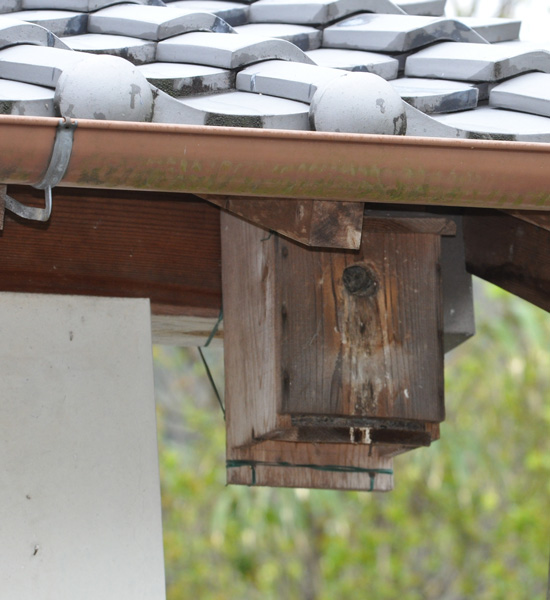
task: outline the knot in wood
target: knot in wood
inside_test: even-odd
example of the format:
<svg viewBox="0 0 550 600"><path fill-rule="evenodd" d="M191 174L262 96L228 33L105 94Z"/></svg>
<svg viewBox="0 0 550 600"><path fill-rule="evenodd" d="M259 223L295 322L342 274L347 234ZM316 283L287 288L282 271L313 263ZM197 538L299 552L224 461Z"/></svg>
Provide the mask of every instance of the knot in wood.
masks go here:
<svg viewBox="0 0 550 600"><path fill-rule="evenodd" d="M342 280L346 289L350 294L361 297L365 297L374 295L377 292L378 286L377 280L371 270L364 266L356 265L348 267L344 270Z"/></svg>

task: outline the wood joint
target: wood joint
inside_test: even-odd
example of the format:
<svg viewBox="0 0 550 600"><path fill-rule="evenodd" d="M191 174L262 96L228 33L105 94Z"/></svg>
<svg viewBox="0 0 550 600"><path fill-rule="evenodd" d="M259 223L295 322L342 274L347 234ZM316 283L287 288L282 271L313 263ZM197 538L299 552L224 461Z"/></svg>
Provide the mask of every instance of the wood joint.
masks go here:
<svg viewBox="0 0 550 600"><path fill-rule="evenodd" d="M307 246L323 248L333 248L357 250L360 246L363 221L363 203L316 200L301 200L278 198L258 198L223 196L201 195L201 197L225 210L267 230L277 233Z"/></svg>

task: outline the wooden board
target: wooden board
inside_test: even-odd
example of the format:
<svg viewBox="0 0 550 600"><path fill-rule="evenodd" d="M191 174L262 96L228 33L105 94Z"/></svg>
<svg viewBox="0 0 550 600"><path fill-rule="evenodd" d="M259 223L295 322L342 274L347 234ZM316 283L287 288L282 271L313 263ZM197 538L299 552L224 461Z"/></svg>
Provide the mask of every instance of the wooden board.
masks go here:
<svg viewBox="0 0 550 600"><path fill-rule="evenodd" d="M77 190L57 187L53 193L53 210L51 220L45 224L26 222L6 212L5 228L0 234L0 291L151 298L153 314L176 316L182 315L217 318L221 305L221 288L219 210L194 196L182 194L153 194L119 191ZM25 187L9 186L9 193L21 202L38 205L43 202L43 192Z"/></svg>
<svg viewBox="0 0 550 600"><path fill-rule="evenodd" d="M273 242L274 237L264 230L228 213L222 213L221 218L223 292L224 302L224 353L226 380L225 385L226 411L228 443L235 447L249 444L278 428L278 405L281 395L279 343L280 317L275 302L275 248Z"/></svg>
<svg viewBox="0 0 550 600"><path fill-rule="evenodd" d="M469 272L527 300L546 311L550 311L550 232L538 226L497 211L478 211L469 213L464 218L464 225L466 256L466 262Z"/></svg>
<svg viewBox="0 0 550 600"><path fill-rule="evenodd" d="M314 444L268 441L246 449L240 449L232 447L228 437L227 458L227 482L231 484L310 488L375 491L390 491L393 487L393 459L388 456L380 456L375 448L369 457L369 447L345 444Z"/></svg>
<svg viewBox="0 0 550 600"><path fill-rule="evenodd" d="M4 185L0 185L0 231L3 229L4 225L5 202L4 194L5 194L7 190L7 186Z"/></svg>
<svg viewBox="0 0 550 600"><path fill-rule="evenodd" d="M438 422L444 419L441 288L439 277L440 235L389 233L370 233L365 235L359 253L310 251L286 240L274 240L277 259L277 286L282 323L281 369L283 381L283 398L281 412L292 414L363 416ZM351 293L346 286L346 274L368 274L370 288Z"/></svg>
<svg viewBox="0 0 550 600"><path fill-rule="evenodd" d="M363 207L362 203L280 199L258 199L224 196L200 195L206 200L259 226L309 246L328 248L358 249L360 245L363 219Z"/></svg>
<svg viewBox="0 0 550 600"><path fill-rule="evenodd" d="M504 211L508 214L516 218L537 226L546 230L546 231L550 231L550 213L547 211L530 211L512 210Z"/></svg>

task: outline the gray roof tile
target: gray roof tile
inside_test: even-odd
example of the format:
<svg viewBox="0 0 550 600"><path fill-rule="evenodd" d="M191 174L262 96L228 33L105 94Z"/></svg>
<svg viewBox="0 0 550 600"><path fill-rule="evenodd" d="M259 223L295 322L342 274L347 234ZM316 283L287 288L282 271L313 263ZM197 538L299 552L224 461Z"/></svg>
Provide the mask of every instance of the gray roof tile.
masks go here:
<svg viewBox="0 0 550 600"><path fill-rule="evenodd" d="M185 62L195 64L202 64L231 69L243 67L249 64L269 59L280 59L308 63L312 62L303 51L285 40L265 38L250 35L197 32L180 35L158 43L157 52L157 60L164 62Z"/></svg>
<svg viewBox="0 0 550 600"><path fill-rule="evenodd" d="M79 12L70 11L48 10L28 10L26 11L20 11L5 15L11 18L16 18L23 21L40 25L59 37L82 34L87 32L87 26L88 14Z"/></svg>
<svg viewBox="0 0 550 600"><path fill-rule="evenodd" d="M234 88L235 74L229 70L199 65L176 63L157 63L141 65L138 69L151 84L173 97L180 97L226 91Z"/></svg>
<svg viewBox="0 0 550 600"><path fill-rule="evenodd" d="M401 98L419 110L426 113L443 113L467 110L477 107L479 92L476 87L462 82L416 78L402 78L390 82L395 90L400 94Z"/></svg>
<svg viewBox="0 0 550 600"><path fill-rule="evenodd" d="M500 18L459 17L459 20L467 26L471 28L478 33L490 43L496 43L514 40L519 38L521 24L520 20Z"/></svg>
<svg viewBox="0 0 550 600"><path fill-rule="evenodd" d="M98 34L90 33L77 36L70 36L63 39L71 49L82 52L88 52L94 54L105 54L122 57L137 65L153 62L155 60L156 42L131 37L105 34Z"/></svg>
<svg viewBox="0 0 550 600"><path fill-rule="evenodd" d="M491 106L509 109L543 116L550 117L550 74L544 73L528 73L508 80L496 86L491 90L489 103Z"/></svg>
<svg viewBox="0 0 550 600"><path fill-rule="evenodd" d="M353 50L326 48L319 49L310 51L306 54L319 66L342 69L352 71L362 71L376 74L387 80L394 79L398 76L399 61L395 58L384 54Z"/></svg>
<svg viewBox="0 0 550 600"><path fill-rule="evenodd" d="M394 2L408 14L422 16L444 16L446 0L398 0Z"/></svg>
<svg viewBox="0 0 550 600"><path fill-rule="evenodd" d="M293 63L289 64L282 61L269 61L255 64L237 73L236 85L238 90L281 97L307 103L311 102L313 96L319 86L331 80L342 76L342 70L325 68L301 63Z"/></svg>
<svg viewBox="0 0 550 600"><path fill-rule="evenodd" d="M515 141L539 142L550 143L550 118L486 107L481 107L477 109L441 115L427 115L407 104L407 134L418 136Z"/></svg>
<svg viewBox="0 0 550 600"><path fill-rule="evenodd" d="M54 102L54 90L49 88L29 84L15 81L0 81L0 114L25 115L51 117L55 117Z"/></svg>
<svg viewBox="0 0 550 600"><path fill-rule="evenodd" d="M53 10L65 10L83 12L91 12L112 5L120 3L121 0L22 0L22 9L27 10L31 10L35 9L42 10L48 9ZM133 4L148 4L147 0L124 0L125 2Z"/></svg>
<svg viewBox="0 0 550 600"><path fill-rule="evenodd" d="M156 41L162 40L180 34L193 31L206 31L227 32L231 31L231 27L222 19L210 13L189 11L175 8L156 6L139 6L128 4L123 4L109 7L89 15L88 30L91 33L111 34L127 36Z"/></svg>
<svg viewBox="0 0 550 600"><path fill-rule="evenodd" d="M22 8L22 0L0 0L0 13L7 13L16 11L20 11Z"/></svg>
<svg viewBox="0 0 550 600"><path fill-rule="evenodd" d="M509 44L497 44L485 45L443 42L422 50L410 56L406 62L405 74L408 76L458 80L463 81L499 81L523 72L532 71L550 72L550 52L542 50L525 50L523 45Z"/></svg>
<svg viewBox="0 0 550 600"><path fill-rule="evenodd" d="M199 124L234 127L246 127L301 130L309 130L309 106L306 104L279 98L236 91L225 93L186 99L171 99L172 103L165 98L164 115L159 114L163 110L155 105L153 120L157 122L164 122L164 116L169 116L169 122L173 122L173 115L166 110L166 105L176 102L197 112L202 120Z"/></svg>
<svg viewBox="0 0 550 600"><path fill-rule="evenodd" d="M60 48L67 48L66 44L48 30L38 25L21 21L3 14L0 18L0 49L4 48L17 44L32 44Z"/></svg>
<svg viewBox="0 0 550 600"><path fill-rule="evenodd" d="M250 22L289 23L307 25L325 25L353 14L361 12L368 12L392 14L401 14L405 12L390 0L259 0L250 7Z"/></svg>
<svg viewBox="0 0 550 600"><path fill-rule="evenodd" d="M254 23L236 27L235 29L240 34L254 35L273 38L284 39L294 44L304 51L314 50L320 48L322 41L322 31L315 28L300 25L288 24Z"/></svg>
<svg viewBox="0 0 550 600"><path fill-rule="evenodd" d="M243 3L226 0L178 0L169 4L170 7L203 12L208 12L216 15L226 21L229 25L234 26L242 25L248 22L249 16L249 6Z"/></svg>
<svg viewBox="0 0 550 600"><path fill-rule="evenodd" d="M361 14L349 18L325 29L323 46L327 47L388 52L403 52L419 48L440 40L451 40L456 42L479 43L485 43L484 39L475 32L455 20L435 17L428 17L404 15L370 14Z"/></svg>
<svg viewBox="0 0 550 600"><path fill-rule="evenodd" d="M165 93L160 89L155 91L154 107L153 111L152 122L159 123L170 123L194 125L204 125L204 115L202 111L197 110L182 103L181 100Z"/></svg>
<svg viewBox="0 0 550 600"><path fill-rule="evenodd" d="M0 77L37 85L50 87L54 88L63 70L71 67L81 60L81 56L69 50L29 45L20 45L10 47L0 51Z"/></svg>

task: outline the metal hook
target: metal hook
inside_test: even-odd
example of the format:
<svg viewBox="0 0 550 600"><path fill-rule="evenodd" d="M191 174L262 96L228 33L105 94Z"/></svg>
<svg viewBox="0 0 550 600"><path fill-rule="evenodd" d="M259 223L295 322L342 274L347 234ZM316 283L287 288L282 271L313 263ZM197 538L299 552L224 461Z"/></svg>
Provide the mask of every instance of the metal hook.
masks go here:
<svg viewBox="0 0 550 600"><path fill-rule="evenodd" d="M11 197L0 187L0 196L4 199L6 209L22 218L42 222L48 221L52 211L52 188L60 182L64 175L68 166L71 155L75 130L78 122L66 117L59 121L51 156L48 166L41 180L32 186L38 189L43 189L45 193L45 208L31 207L23 204Z"/></svg>
<svg viewBox="0 0 550 600"><path fill-rule="evenodd" d="M47 187L45 190L45 208L31 207L21 203L7 194L0 191L5 203L5 209L8 210L16 215L25 219L45 222L49 220L52 209L52 198L51 187Z"/></svg>

